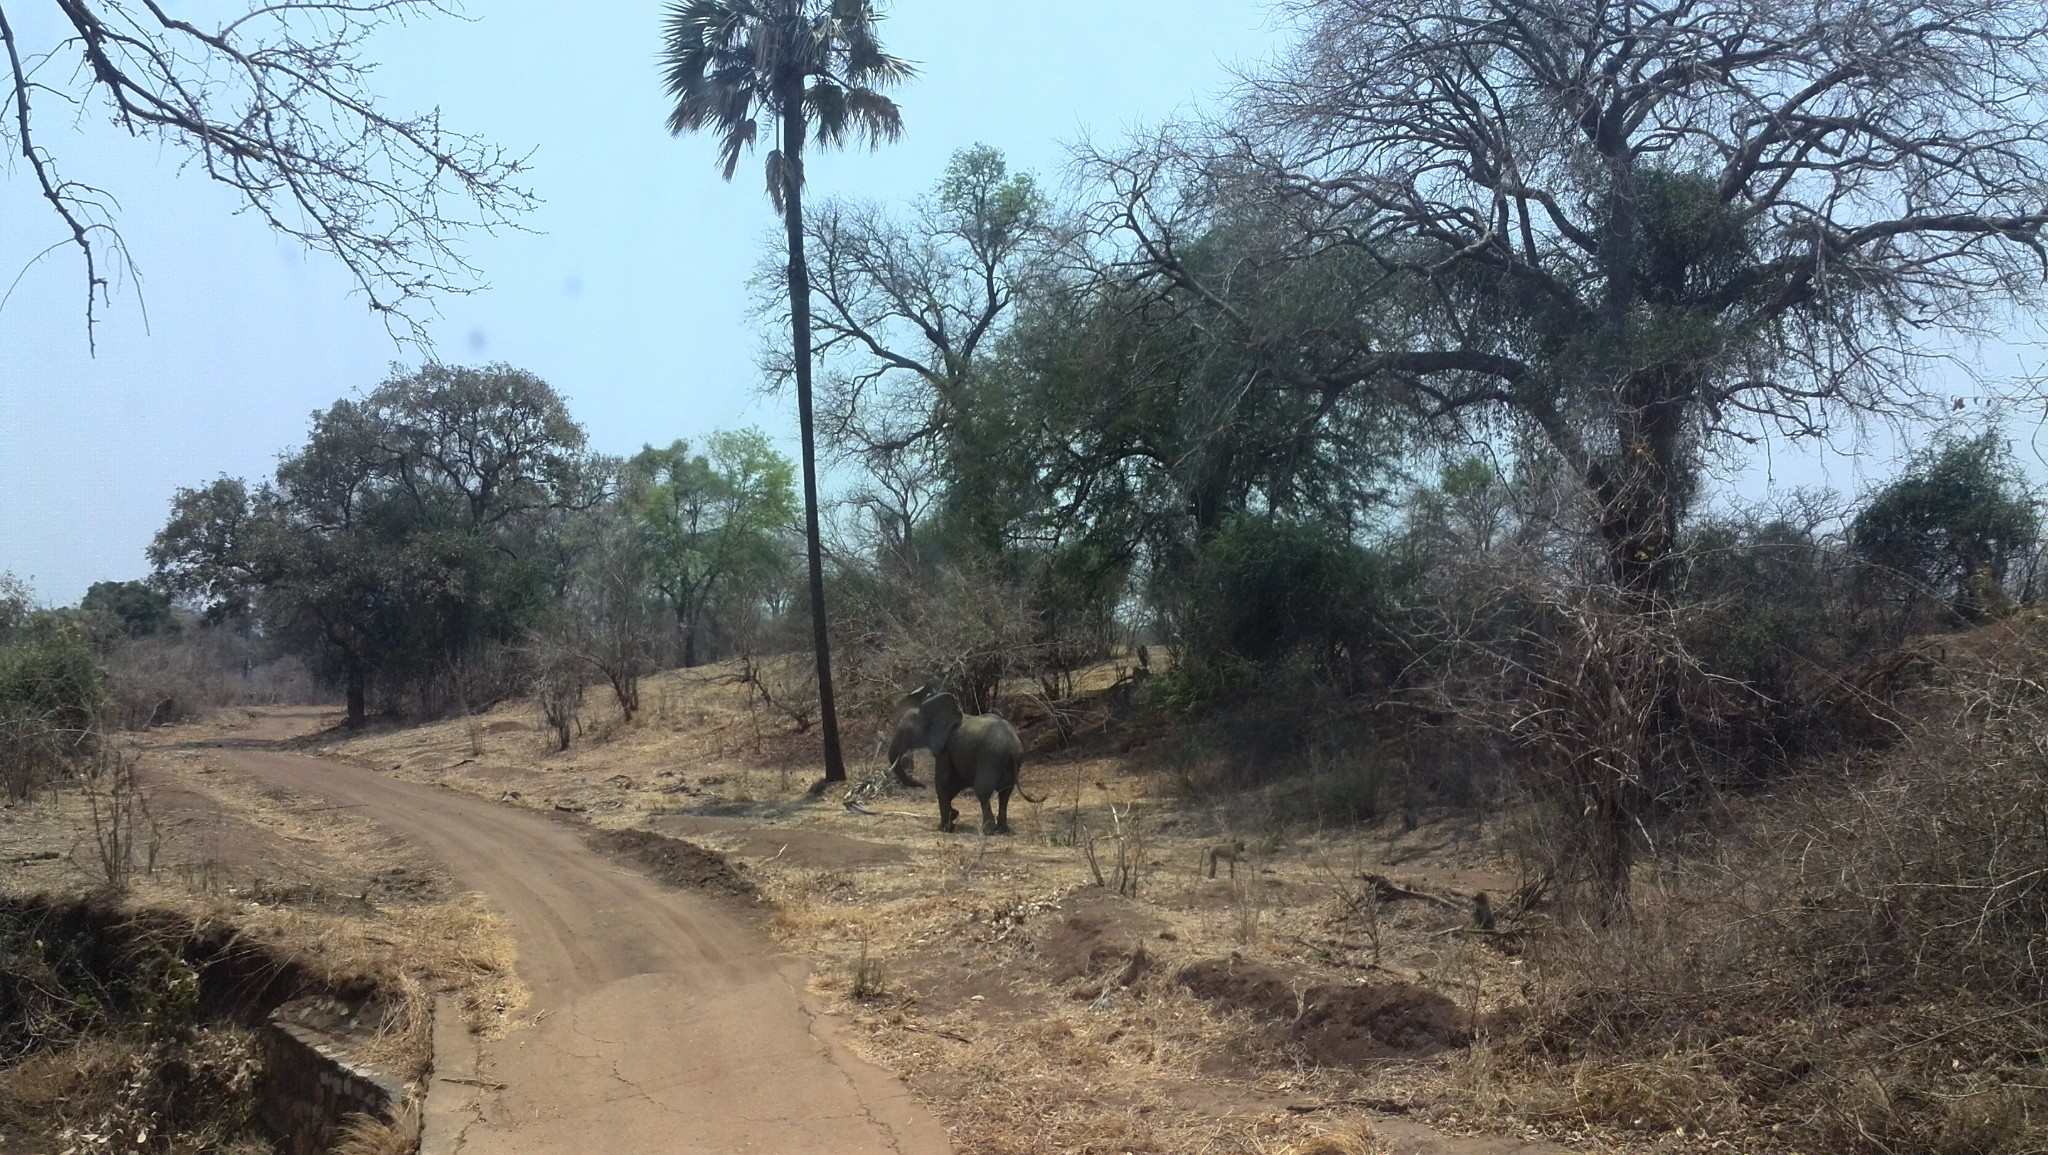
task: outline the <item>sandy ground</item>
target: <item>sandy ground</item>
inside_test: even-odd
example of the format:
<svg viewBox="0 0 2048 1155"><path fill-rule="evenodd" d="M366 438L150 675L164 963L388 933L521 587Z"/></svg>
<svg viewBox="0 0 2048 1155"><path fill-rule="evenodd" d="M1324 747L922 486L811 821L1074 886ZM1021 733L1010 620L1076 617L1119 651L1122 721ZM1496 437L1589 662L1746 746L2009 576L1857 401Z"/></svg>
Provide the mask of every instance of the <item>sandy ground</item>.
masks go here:
<svg viewBox="0 0 2048 1155"><path fill-rule="evenodd" d="M595 854L572 826L455 791L422 786L339 762L251 748L221 750L224 765L269 786L346 807L425 848L464 886L481 892L512 924L519 951L518 973L532 993L519 1023L499 1039L437 1040L437 1067L427 1106L427 1152L818 1152L936 1153L951 1150L945 1134L892 1075L852 1055L805 997L802 965L772 953L761 933L708 898L666 889ZM273 735L262 732L237 735L250 748Z"/></svg>
<svg viewBox="0 0 2048 1155"><path fill-rule="evenodd" d="M812 967L806 993L840 1019L859 1054L903 1079L963 1152L997 1154L1182 1152L1314 1155L1559 1152L1522 1125L1485 1136L1453 1087L1465 1038L1520 997L1519 960L1463 932L1471 892L1503 893L1515 882L1488 832L1460 814L1427 815L1421 829L1283 826L1257 796L1192 797L1133 750L1161 738L1149 729L1088 723L1073 744L1027 721L1024 787L1049 801L1012 807L1016 838L937 834L931 792L891 787L862 720L846 731L853 779L878 782L861 815L803 793L814 776L816 733L791 730L711 670L666 672L642 682L644 712L626 721L594 690L571 748L558 751L527 702L507 702L476 718L312 735L300 747L389 776L611 831L648 831L723 851L772 903L767 932ZM1119 822L1143 839L1128 846L1144 879L1138 899L1096 885L1096 866L1110 872ZM1199 873L1202 848L1223 837L1247 843L1236 879ZM1367 879L1377 873L1445 900L1374 902ZM1605 1136L1573 1135L1583 1149L1614 1149Z"/></svg>
<svg viewBox="0 0 2048 1155"><path fill-rule="evenodd" d="M1483 831L1454 815L1433 816L1412 834L1393 829L1276 832L1273 819L1240 799L1186 797L1129 751L1145 739L1126 731L1059 747L1029 726L1025 786L1050 801L1014 809L1015 839L936 834L930 793L883 786L861 815L805 794L816 735L781 729L714 676L674 672L649 681L650 710L629 723L594 704L571 749L556 750L523 702L471 719L343 732L335 710L267 707L150 733L144 764L168 833L161 877L192 874L251 918L327 907L381 911L443 895L497 921L507 964L439 1015L426 1151L959 1151L975 1155L1231 1153L1250 1155L1530 1155L1562 1151L1524 1127L1487 1136L1444 1082L1480 1020L1516 1000L1518 961L1465 934L1456 901L1371 902L1361 874L1373 871L1447 899L1511 884ZM679 838L726 854L757 907L592 851L586 837ZM1117 822L1142 833L1143 897L1123 897L1094 883L1091 854L1109 868ZM1201 847L1232 836L1248 843L1235 879L1198 872ZM1611 1135L1573 1134L1574 1148L1612 1151ZM27 869L77 872L51 852ZM861 758L855 779L881 777L879 758Z"/></svg>

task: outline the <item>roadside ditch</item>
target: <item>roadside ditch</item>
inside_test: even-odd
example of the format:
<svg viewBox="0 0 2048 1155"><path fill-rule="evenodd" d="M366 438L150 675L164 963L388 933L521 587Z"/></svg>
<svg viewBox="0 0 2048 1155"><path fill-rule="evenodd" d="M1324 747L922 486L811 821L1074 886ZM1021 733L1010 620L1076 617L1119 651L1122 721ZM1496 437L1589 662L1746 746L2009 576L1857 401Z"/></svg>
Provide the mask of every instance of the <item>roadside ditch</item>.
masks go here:
<svg viewBox="0 0 2048 1155"><path fill-rule="evenodd" d="M77 1155L99 1152L198 1153L402 1151L417 1129L416 1088L422 1086L428 1055L416 996L372 975L338 975L313 956L259 942L229 922L99 900L0 897L0 1139L8 1152Z"/></svg>

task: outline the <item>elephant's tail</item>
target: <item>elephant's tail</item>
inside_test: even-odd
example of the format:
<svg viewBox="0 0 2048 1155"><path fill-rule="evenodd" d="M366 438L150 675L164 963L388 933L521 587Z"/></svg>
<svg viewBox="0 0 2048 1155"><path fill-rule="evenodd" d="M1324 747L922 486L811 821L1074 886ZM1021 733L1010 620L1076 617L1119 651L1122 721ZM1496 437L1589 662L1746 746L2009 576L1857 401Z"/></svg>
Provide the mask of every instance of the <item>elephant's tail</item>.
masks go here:
<svg viewBox="0 0 2048 1155"><path fill-rule="evenodd" d="M1024 791L1020 785L1017 789L1019 794L1027 801L1036 804L1043 804L1050 795L1035 797Z"/></svg>

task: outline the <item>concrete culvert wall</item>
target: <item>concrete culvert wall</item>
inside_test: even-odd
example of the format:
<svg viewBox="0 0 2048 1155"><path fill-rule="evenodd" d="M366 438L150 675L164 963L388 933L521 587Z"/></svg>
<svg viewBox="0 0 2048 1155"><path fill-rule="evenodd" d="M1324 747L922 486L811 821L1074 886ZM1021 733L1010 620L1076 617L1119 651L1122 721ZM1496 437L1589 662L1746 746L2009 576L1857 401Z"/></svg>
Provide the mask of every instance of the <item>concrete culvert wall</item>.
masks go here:
<svg viewBox="0 0 2048 1155"><path fill-rule="evenodd" d="M318 996L295 1000L273 1010L262 1034L265 1075L259 1111L262 1121L286 1155L322 1155L334 1148L349 1117L361 1115L388 1122L397 1121L407 1104L410 1092L396 1081L362 1063L350 1054L350 1040L376 1013L372 1005Z"/></svg>

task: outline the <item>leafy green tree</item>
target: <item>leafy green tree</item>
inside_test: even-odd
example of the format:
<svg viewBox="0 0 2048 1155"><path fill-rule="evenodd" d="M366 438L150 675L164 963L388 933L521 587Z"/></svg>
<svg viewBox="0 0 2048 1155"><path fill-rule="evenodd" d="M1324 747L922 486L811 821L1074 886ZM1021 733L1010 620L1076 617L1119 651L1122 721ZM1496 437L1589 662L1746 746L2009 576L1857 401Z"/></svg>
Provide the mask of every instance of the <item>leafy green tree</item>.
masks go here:
<svg viewBox="0 0 2048 1155"><path fill-rule="evenodd" d="M583 457L583 436L552 389L534 375L502 365L473 369L434 365L390 380L361 400L343 400L316 416L307 444L283 458L273 481L253 489L233 478L176 494L171 518L149 551L164 588L203 600L212 619L247 613L322 661L345 689L350 723L361 724L372 680L414 690L430 713L437 684L467 698L466 676L485 648L514 641L546 613L559 583L549 540L560 514L595 504L597 480Z"/></svg>
<svg viewBox="0 0 2048 1155"><path fill-rule="evenodd" d="M1848 534L1851 551L1869 568L1860 587L1867 598L1890 605L1896 629L1910 628L1925 607L1936 606L1964 621L1981 620L2007 598L2005 587L2015 562L2026 555L2040 539L2040 514L2001 435L1992 429L1971 438L1945 436L1913 455L1901 475L1875 493L1854 517Z"/></svg>
<svg viewBox="0 0 2048 1155"><path fill-rule="evenodd" d="M664 448L646 447L627 464L627 502L647 554L653 582L673 611L684 667L697 666L706 611L726 590L778 577L786 561L781 541L798 522L792 466L759 431L714 432L707 440L706 453L694 454L681 439Z"/></svg>
<svg viewBox="0 0 2048 1155"><path fill-rule="evenodd" d="M78 608L89 614L103 615L116 624L120 635L133 638L180 632L181 626L172 608L169 595L144 581L97 582L90 586Z"/></svg>
<svg viewBox="0 0 2048 1155"><path fill-rule="evenodd" d="M876 36L880 19L869 0L686 0L668 7L663 58L666 87L676 103L667 121L671 134L709 130L717 134L724 177L730 181L743 154L755 145L763 115L779 130L780 142L766 157L766 187L771 203L783 216L788 249L787 282L792 333L791 362L798 398L811 609L825 765L823 782L845 780L833 695L817 495L812 380L813 356L802 193L804 184L803 149L808 137L821 146L841 144L850 135L864 136L873 146L901 135L900 110L880 90L915 75L910 64L884 53Z"/></svg>

